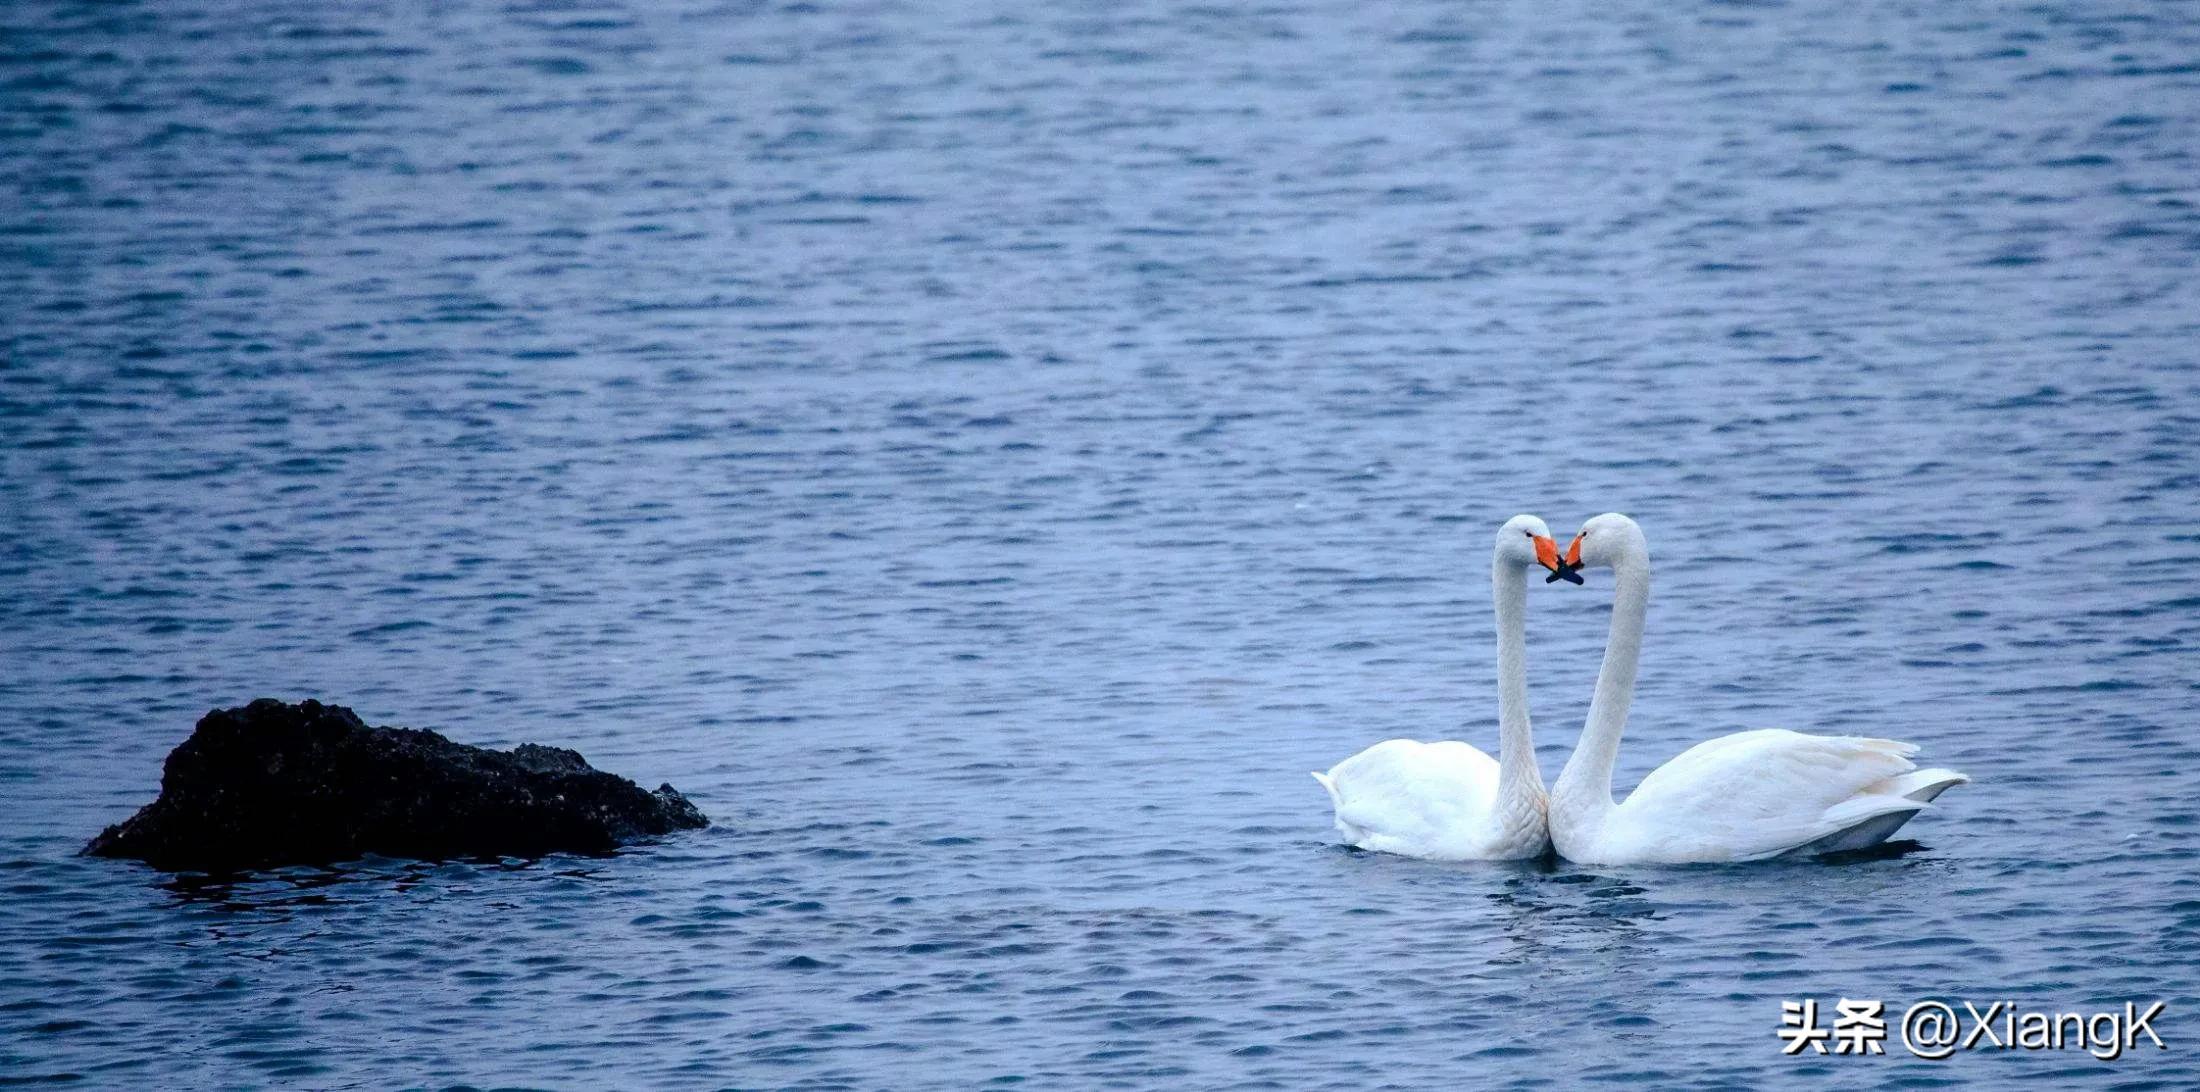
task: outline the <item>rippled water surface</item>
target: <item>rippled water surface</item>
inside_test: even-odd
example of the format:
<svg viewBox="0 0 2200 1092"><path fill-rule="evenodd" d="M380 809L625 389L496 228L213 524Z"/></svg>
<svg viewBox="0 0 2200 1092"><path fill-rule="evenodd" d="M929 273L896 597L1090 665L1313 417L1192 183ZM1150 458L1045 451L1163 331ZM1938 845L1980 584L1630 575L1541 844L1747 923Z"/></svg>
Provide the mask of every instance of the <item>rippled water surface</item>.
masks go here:
<svg viewBox="0 0 2200 1092"><path fill-rule="evenodd" d="M2200 1083L2195 645L2200 643L2200 14L2181 4L1106 5L22 3L0 17L0 1077L138 1087L273 1085L1401 1087L1756 1086L1799 1075L1859 1088L2010 1080L2185 1089ZM1707 735L1760 726L1896 735L1977 778L1905 830L1914 852L1855 863L1684 869L1434 865L1338 849L1312 770L1394 734L1494 742L1489 534L1518 510L1570 529L1608 508L1640 518L1659 562L1647 655L1620 784ZM360 865L215 882L71 854L153 795L162 758L206 708L312 695L477 744L559 743L647 784L675 782L719 825L606 859ZM2165 999L2166 1053L1781 1058L1781 1000L1966 998L2085 1010ZM1556 774L1587 705L1611 586L1531 590L1531 673L1546 773Z"/></svg>

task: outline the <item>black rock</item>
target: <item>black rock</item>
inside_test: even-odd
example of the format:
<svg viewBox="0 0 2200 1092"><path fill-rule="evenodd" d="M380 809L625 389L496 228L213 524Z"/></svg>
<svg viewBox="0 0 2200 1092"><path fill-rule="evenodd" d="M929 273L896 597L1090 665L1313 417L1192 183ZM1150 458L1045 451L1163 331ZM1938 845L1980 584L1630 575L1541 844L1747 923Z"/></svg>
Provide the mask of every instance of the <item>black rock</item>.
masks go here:
<svg viewBox="0 0 2200 1092"><path fill-rule="evenodd" d="M455 743L432 731L367 726L349 709L308 700L294 705L262 698L243 708L211 711L166 759L160 797L121 824L107 828L83 850L88 855L141 859L161 869L220 872L303 863L330 863L369 854L432 859L485 856L532 857L554 852L603 853L636 839L710 825L704 814L668 784L648 793L630 781L593 768L573 750L527 744L506 753Z"/></svg>

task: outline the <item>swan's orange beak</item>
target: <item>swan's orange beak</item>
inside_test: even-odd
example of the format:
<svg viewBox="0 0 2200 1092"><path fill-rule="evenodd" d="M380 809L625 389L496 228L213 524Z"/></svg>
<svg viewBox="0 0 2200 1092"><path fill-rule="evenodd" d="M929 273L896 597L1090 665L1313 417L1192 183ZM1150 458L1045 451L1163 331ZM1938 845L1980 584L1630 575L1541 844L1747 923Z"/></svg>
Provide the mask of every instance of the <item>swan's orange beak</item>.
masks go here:
<svg viewBox="0 0 2200 1092"><path fill-rule="evenodd" d="M1537 562L1551 572L1557 572L1560 568L1557 548L1553 539L1547 536L1538 536L1533 539L1533 545Z"/></svg>
<svg viewBox="0 0 2200 1092"><path fill-rule="evenodd" d="M1555 543L1547 539L1538 540L1538 556L1551 571L1551 575L1546 578L1546 584L1564 580L1577 585L1584 585L1584 579L1578 574L1581 568L1580 555L1580 536L1577 535L1570 546L1566 557L1553 563L1556 553ZM1544 553L1545 543L1550 543L1548 556Z"/></svg>

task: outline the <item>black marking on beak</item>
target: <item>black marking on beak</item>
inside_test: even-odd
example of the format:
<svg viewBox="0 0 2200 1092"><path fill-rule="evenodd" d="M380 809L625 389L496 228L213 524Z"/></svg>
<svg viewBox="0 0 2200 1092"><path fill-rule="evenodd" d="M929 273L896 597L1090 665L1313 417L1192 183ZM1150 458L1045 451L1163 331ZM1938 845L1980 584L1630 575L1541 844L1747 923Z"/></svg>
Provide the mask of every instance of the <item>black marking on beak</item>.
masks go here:
<svg viewBox="0 0 2200 1092"><path fill-rule="evenodd" d="M1551 572L1546 578L1546 584L1564 579L1576 585L1582 585L1586 582L1579 574L1584 565L1570 564L1561 557L1558 562L1558 567Z"/></svg>

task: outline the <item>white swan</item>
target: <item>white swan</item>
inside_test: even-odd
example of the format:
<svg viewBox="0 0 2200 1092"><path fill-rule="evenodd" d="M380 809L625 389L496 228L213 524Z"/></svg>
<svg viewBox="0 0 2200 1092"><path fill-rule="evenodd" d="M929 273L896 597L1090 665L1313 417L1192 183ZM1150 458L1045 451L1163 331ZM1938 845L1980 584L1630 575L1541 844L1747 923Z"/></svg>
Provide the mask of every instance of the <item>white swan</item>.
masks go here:
<svg viewBox="0 0 2200 1092"><path fill-rule="evenodd" d="M1915 768L1912 744L1877 738L1809 735L1778 729L1741 732L1699 743L1647 775L1623 804L1612 801L1611 778L1636 679L1650 585L1648 549L1639 525L1624 515L1608 512L1587 522L1565 552L1567 567L1610 567L1614 572L1615 596L1607 647L1583 734L1549 795L1548 822L1557 853L1581 864L1727 862L1858 849L1882 842L1945 789L1969 779L1953 770Z"/></svg>
<svg viewBox="0 0 2200 1092"><path fill-rule="evenodd" d="M1364 849L1432 860L1501 860L1539 857L1547 851L1544 786L1534 755L1526 693L1525 640L1526 582L1529 568L1538 564L1560 574L1555 542L1543 520L1519 514L1497 532L1492 561L1492 581L1497 633L1500 757L1496 760L1466 742L1393 739L1379 743L1314 776L1331 795L1337 828L1347 843Z"/></svg>

